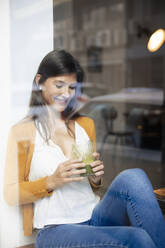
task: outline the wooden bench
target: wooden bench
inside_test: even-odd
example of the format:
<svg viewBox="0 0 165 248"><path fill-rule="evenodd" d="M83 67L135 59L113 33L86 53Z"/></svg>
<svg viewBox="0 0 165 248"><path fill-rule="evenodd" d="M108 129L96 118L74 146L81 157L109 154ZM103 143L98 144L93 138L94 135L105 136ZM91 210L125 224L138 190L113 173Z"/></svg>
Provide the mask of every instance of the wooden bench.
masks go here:
<svg viewBox="0 0 165 248"><path fill-rule="evenodd" d="M162 211L163 215L165 215L165 188L162 188L154 190L154 192L159 204Z"/></svg>

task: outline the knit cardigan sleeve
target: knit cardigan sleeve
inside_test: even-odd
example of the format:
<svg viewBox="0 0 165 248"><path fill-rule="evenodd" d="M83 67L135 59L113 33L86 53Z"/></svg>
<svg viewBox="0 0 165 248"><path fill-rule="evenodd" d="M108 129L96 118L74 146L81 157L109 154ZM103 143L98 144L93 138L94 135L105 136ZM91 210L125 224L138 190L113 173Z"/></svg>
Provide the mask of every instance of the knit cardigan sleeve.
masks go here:
<svg viewBox="0 0 165 248"><path fill-rule="evenodd" d="M40 198L51 195L51 193L48 193L46 189L46 181L47 177L42 178L38 180L32 182L28 181L28 170L29 172L34 146L34 144L32 144L32 140L27 137L26 132L21 133L21 128L17 127L12 127L9 135L6 156L6 161L4 179L4 197L7 203L11 205L20 205L34 202L35 201Z"/></svg>

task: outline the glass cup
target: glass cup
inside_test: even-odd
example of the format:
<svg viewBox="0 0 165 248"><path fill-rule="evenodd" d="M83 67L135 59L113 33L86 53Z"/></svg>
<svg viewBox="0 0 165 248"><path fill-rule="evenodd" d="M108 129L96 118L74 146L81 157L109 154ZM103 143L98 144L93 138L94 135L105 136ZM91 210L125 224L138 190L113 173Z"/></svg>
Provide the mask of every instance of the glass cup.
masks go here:
<svg viewBox="0 0 165 248"><path fill-rule="evenodd" d="M72 147L72 155L74 159L82 159L82 161L86 164L85 168L86 166L86 173L81 174L80 176L85 176L83 177L90 175L94 175L94 174L91 167L90 163L94 161L94 159L93 155L94 149L93 142L89 140L89 141L81 143L82 144L74 144Z"/></svg>

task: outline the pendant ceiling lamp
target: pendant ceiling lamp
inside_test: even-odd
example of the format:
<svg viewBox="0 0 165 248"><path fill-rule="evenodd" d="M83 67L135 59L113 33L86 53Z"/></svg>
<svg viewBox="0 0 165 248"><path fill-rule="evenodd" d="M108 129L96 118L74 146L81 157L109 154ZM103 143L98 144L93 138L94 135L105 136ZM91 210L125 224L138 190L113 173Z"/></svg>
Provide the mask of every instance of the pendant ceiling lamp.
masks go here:
<svg viewBox="0 0 165 248"><path fill-rule="evenodd" d="M140 25L138 25L137 28L137 37L140 38L144 35L148 37L147 48L150 52L155 52L162 46L165 41L165 30L160 28L161 29L158 29L154 32L152 33L149 28L143 27Z"/></svg>

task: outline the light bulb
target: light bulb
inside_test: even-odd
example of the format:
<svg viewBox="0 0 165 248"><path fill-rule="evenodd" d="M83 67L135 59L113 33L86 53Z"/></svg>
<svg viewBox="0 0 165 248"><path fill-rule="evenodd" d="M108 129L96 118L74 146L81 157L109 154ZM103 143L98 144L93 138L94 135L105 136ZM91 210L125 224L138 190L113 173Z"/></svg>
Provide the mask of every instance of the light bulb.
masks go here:
<svg viewBox="0 0 165 248"><path fill-rule="evenodd" d="M161 29L159 29L155 31L151 36L148 42L147 47L150 52L154 52L158 50L163 44L165 40L165 30Z"/></svg>

